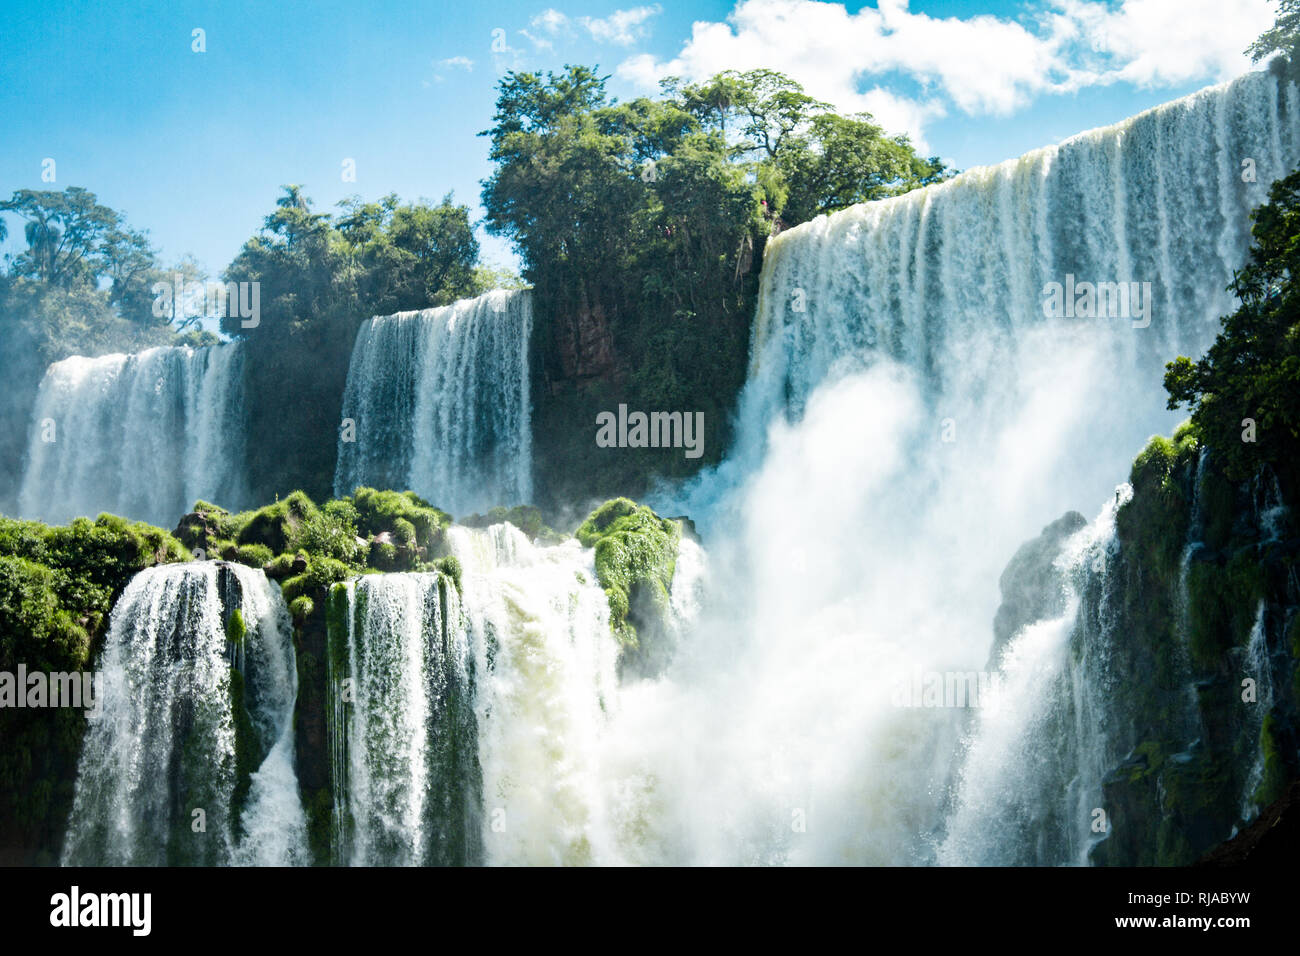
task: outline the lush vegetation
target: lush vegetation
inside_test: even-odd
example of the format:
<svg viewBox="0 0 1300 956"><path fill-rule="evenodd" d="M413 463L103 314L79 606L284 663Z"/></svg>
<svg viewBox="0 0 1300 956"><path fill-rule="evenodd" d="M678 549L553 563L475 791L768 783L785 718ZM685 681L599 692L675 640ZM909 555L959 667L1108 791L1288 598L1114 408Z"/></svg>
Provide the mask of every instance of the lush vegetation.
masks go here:
<svg viewBox="0 0 1300 956"><path fill-rule="evenodd" d="M86 671L105 630L112 605L135 573L155 564L188 559L189 554L179 541L162 530L103 514L97 520L79 519L66 527L50 527L37 523L0 518L0 672L15 674L20 663L30 672L67 673ZM51 863L71 803L76 764L85 723L82 711L66 707L34 710L0 707L0 846L0 861L7 863Z"/></svg>
<svg viewBox="0 0 1300 956"><path fill-rule="evenodd" d="M942 179L947 172L938 160L919 158L905 139L888 137L865 116L838 117L789 78L768 70L724 73L701 85L667 81L659 98L615 102L594 70L573 66L558 74L510 73L502 80L490 140L495 169L482 190L488 228L515 242L534 292L534 451L541 494L547 504L618 494L639 494L653 474L681 475L719 458L727 443L729 416L743 379L763 244L772 233L816 215ZM694 460L652 449L593 449L594 415L624 402L632 409L705 412L704 456ZM589 463L580 471L566 466L576 459Z"/></svg>
<svg viewBox="0 0 1300 956"><path fill-rule="evenodd" d="M1241 480L1255 474L1262 464L1274 468L1289 489L1297 489L1300 464L1300 288L1294 280L1300 261L1300 174L1300 170L1271 185L1269 202L1254 212L1253 244L1246 267L1236 273L1230 287L1240 301L1238 310L1223 319L1223 328L1206 355L1194 362L1183 356L1168 365L1165 380L1171 409L1185 404L1191 407L1193 424L1229 478Z"/></svg>
<svg viewBox="0 0 1300 956"><path fill-rule="evenodd" d="M670 597L681 530L675 521L658 517L651 509L623 497L608 501L591 513L574 534L584 546L593 548L597 578L609 601L611 629L622 645L619 663L620 675L649 676L662 670L671 654Z"/></svg>
<svg viewBox="0 0 1300 956"><path fill-rule="evenodd" d="M186 315L154 315L152 285L177 272L196 278L194 263L183 261L165 269L145 232L130 227L122 213L100 204L93 192L73 186L63 191L16 190L8 200L0 201L0 211L22 223L26 247L16 255L6 254L0 273L0 372L5 384L0 407L0 504L17 485L32 404L40 378L50 363L76 354L97 355L176 343L199 344L216 339L188 326ZM6 219L0 215L0 241L7 237Z"/></svg>
<svg viewBox="0 0 1300 956"><path fill-rule="evenodd" d="M478 267L478 248L466 208L445 197L439 205L401 203L395 194L371 203L347 199L336 214L318 213L298 186L287 186L258 234L249 240L221 277L228 282L259 282L261 316L254 327L238 314L223 317L221 331L247 342L245 392L254 398L248 433L247 478L255 496L263 500L301 487L318 499L331 493L344 387L357 327L369 316L445 304L489 289L500 277Z"/></svg>

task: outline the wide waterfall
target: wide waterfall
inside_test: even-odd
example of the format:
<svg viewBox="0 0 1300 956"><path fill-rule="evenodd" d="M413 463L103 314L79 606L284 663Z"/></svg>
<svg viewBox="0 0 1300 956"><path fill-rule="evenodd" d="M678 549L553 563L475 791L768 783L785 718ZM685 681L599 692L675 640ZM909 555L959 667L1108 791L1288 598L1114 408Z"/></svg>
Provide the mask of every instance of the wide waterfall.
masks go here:
<svg viewBox="0 0 1300 956"><path fill-rule="evenodd" d="M231 344L208 348L169 347L96 358L73 357L51 364L40 384L33 414L26 464L18 501L20 515L55 523L106 511L169 527L201 497L235 509L245 504L242 480L244 419L241 346Z"/></svg>
<svg viewBox="0 0 1300 956"><path fill-rule="evenodd" d="M369 319L358 332L346 385L334 486L336 496L347 495L358 485L410 489L457 515L528 502L532 493L528 350L532 320L530 292L497 290L453 305Z"/></svg>
<svg viewBox="0 0 1300 956"><path fill-rule="evenodd" d="M976 825L948 796L967 711L898 701L898 690L929 676L983 671L998 599L997 576L1019 544L1069 508L1091 511L1110 496L1151 433L1167 433L1178 419L1164 408L1163 364L1178 354L1200 355L1234 302L1224 288L1246 257L1250 211L1300 158L1300 90L1258 72L994 167L970 170L952 181L815 220L774 238L766 250L748 381L740 401L737 445L722 467L651 502L664 513L689 513L709 529L718 602L705 613L693 660L660 695L632 734L653 743L659 726L710 728L659 800L674 799L676 827L693 832L685 859L700 862L930 863L943 858L985 863L1025 852L1005 848L1027 838L1002 818L981 822L993 832L986 852L961 835ZM1106 307L1080 298L1069 312L1051 312L1061 292L1083 284L1122 283L1128 292ZM986 726L1008 742L1023 730L1005 722L1037 719L1027 706ZM1061 839L1039 862L1078 863L1086 847ZM1018 760L1047 760L1058 739L1047 734L1016 754ZM1062 635L1043 633L1023 653L1056 654ZM998 755L1001 744L990 738L970 751Z"/></svg>
<svg viewBox="0 0 1300 956"><path fill-rule="evenodd" d="M278 587L259 572L234 564L196 562L145 569L132 580L115 607L99 667L104 679L104 701L89 719L63 857L64 864L97 865L255 864L282 865L305 862L305 819L294 776L292 715L298 687L291 624Z"/></svg>

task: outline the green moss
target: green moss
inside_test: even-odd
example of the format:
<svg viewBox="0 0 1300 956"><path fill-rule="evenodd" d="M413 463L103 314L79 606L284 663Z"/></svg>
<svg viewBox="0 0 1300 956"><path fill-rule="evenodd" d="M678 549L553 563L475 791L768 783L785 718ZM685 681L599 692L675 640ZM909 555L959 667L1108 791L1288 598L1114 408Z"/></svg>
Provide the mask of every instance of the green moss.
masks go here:
<svg viewBox="0 0 1300 956"><path fill-rule="evenodd" d="M300 597L346 579L355 572L341 561L327 557L310 557L307 570L282 582L282 589L285 600L291 603Z"/></svg>
<svg viewBox="0 0 1300 956"><path fill-rule="evenodd" d="M415 532L415 545L432 554L442 545L444 532L451 523L450 515L432 506L412 492L380 491L372 488L358 487L350 500L357 513L356 526L362 536L372 536L386 532L395 533L395 525L398 519L403 519L411 525Z"/></svg>
<svg viewBox="0 0 1300 956"><path fill-rule="evenodd" d="M1218 550L1227 547L1230 541L1235 509L1235 495L1234 486L1211 460L1203 475L1198 491L1198 500L1204 526L1204 542L1207 547Z"/></svg>
<svg viewBox="0 0 1300 956"><path fill-rule="evenodd" d="M1162 580L1170 581L1178 569L1190 515L1189 497L1181 479L1194 467L1196 451L1194 438L1184 433L1181 443L1176 443L1162 436L1154 436L1134 461L1130 474L1133 496L1116 514L1116 529L1121 542L1141 561L1149 565Z"/></svg>
<svg viewBox="0 0 1300 956"><path fill-rule="evenodd" d="M1189 624L1188 643L1194 665L1204 671L1215 669L1221 665L1225 651L1232 647L1244 645L1248 640L1260 599L1263 595L1264 578L1261 567L1248 550L1242 550L1225 563L1210 561L1193 562L1188 571L1187 584L1189 608Z"/></svg>
<svg viewBox="0 0 1300 956"><path fill-rule="evenodd" d="M299 596L291 602L289 609L292 616L295 620L301 622L314 613L315 605L311 596L303 594Z"/></svg>
<svg viewBox="0 0 1300 956"><path fill-rule="evenodd" d="M232 717L234 725L235 770L236 776L231 802L230 817L235 839L242 836L238 828L242 809L246 802L251 783L251 775L260 763L263 756L258 753L256 733L245 703L245 686L243 676L239 670L232 665L229 684ZM231 612L231 620L238 618L242 630L242 617L237 609Z"/></svg>
<svg viewBox="0 0 1300 956"><path fill-rule="evenodd" d="M225 628L227 640L236 645L243 645L247 632L245 622L241 610L237 608L231 611L227 619Z"/></svg>
<svg viewBox="0 0 1300 956"><path fill-rule="evenodd" d="M462 584L463 570L460 561L452 554L435 561L436 568L452 580L458 595L462 594Z"/></svg>
<svg viewBox="0 0 1300 956"><path fill-rule="evenodd" d="M179 539L162 529L104 514L92 521L82 517L63 527L0 517L0 670L13 672L21 662L31 671L66 672L89 670L93 647L106 628L111 607L133 576L148 566L190 559L189 550ZM9 860L54 864L72 799L77 757L86 723L82 712L69 708L28 709L1 708L0 717L0 842Z"/></svg>
<svg viewBox="0 0 1300 956"><path fill-rule="evenodd" d="M260 569L272 561L274 556L269 548L262 544L240 545L235 550L234 561L251 567Z"/></svg>
<svg viewBox="0 0 1300 956"><path fill-rule="evenodd" d="M1269 713L1262 723L1260 735L1260 746L1263 758L1263 775L1260 783L1252 797L1253 802L1260 806L1268 806L1280 798L1287 787L1290 777L1277 738L1278 731L1277 720L1273 713Z"/></svg>
<svg viewBox="0 0 1300 956"><path fill-rule="evenodd" d="M643 673L654 671L665 662L666 649L660 646L667 632L671 588L681 529L673 522L659 517L649 508L623 498L607 502L591 513L575 533L584 546L593 547L597 578L609 601L611 628L624 647L620 665L632 664Z"/></svg>
<svg viewBox="0 0 1300 956"><path fill-rule="evenodd" d="M319 509L303 491L295 491L285 498L256 510L235 515L228 524L238 544L262 544L276 554L292 549L300 528L309 519L319 514Z"/></svg>

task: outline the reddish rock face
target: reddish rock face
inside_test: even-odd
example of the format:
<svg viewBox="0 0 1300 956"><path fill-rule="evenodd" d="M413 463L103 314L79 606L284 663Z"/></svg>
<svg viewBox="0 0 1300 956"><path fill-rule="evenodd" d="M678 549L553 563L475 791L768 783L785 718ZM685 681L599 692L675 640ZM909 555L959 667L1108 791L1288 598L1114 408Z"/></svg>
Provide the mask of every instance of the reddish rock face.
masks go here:
<svg viewBox="0 0 1300 956"><path fill-rule="evenodd" d="M562 316L556 325L556 344L563 376L567 380L581 382L612 377L617 364L610 324L605 308L583 293L577 310Z"/></svg>

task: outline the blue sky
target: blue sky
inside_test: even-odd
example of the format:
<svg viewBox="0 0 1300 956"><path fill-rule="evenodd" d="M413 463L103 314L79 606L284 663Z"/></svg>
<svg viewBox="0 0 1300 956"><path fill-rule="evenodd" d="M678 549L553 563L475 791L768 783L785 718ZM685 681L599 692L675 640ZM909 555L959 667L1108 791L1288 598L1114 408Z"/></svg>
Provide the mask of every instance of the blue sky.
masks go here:
<svg viewBox="0 0 1300 956"><path fill-rule="evenodd" d="M664 72L703 76L718 69L763 66L783 70L844 110L869 110L891 131L904 132L960 168L996 162L1126 116L1249 69L1241 50L1273 19L1268 0L891 0L847 5L804 0L661 3L549 0L529 3L178 2L50 4L49 0L6 0L0 16L0 192L85 186L150 234L167 262L191 253L213 274L226 265L271 209L282 183L300 182L321 211L348 195L438 199L450 190L479 216L479 181L489 173L486 139L475 135L491 124L497 77L507 69L557 69L568 63L599 65L619 99L649 92ZM508 245L481 233L487 260L514 266ZM13 219L5 252L17 251L22 233ZM55 183L40 180L44 159L55 160ZM356 182L342 181L343 160L355 160ZM204 30L206 52L192 51L194 29Z"/></svg>

